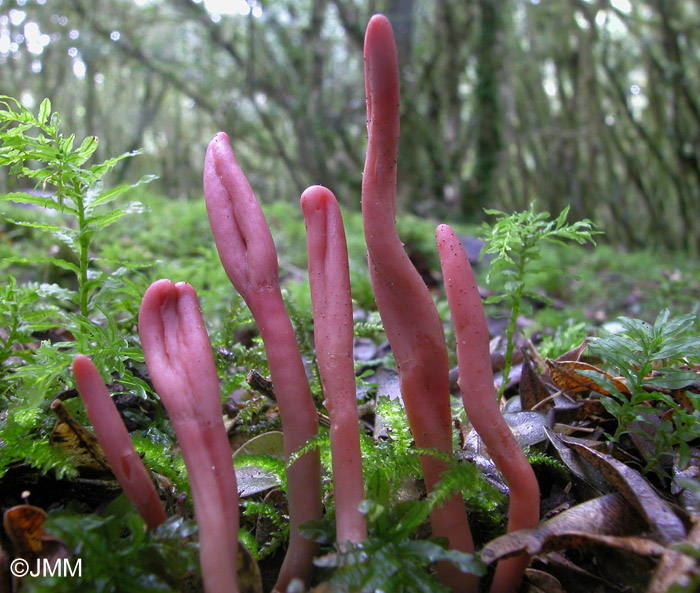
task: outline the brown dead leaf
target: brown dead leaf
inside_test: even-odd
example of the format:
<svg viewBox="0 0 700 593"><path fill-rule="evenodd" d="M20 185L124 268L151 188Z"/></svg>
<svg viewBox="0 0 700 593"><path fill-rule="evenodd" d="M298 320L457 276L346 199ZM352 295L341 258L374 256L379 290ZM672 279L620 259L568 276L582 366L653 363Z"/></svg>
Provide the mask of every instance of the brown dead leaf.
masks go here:
<svg viewBox="0 0 700 593"><path fill-rule="evenodd" d="M42 546L41 539L44 535L43 524L46 518L46 512L38 507L26 504L22 504L10 508L3 514L3 526L12 546L15 557L19 557L27 559L34 558L41 552Z"/></svg>
<svg viewBox="0 0 700 593"><path fill-rule="evenodd" d="M588 346L588 341L586 338L580 345L555 358L555 362L574 361L579 361ZM548 367L545 360L541 360L540 364L543 369L542 376L542 380L546 383L552 382L550 367Z"/></svg>
<svg viewBox="0 0 700 593"><path fill-rule="evenodd" d="M579 361L581 357L587 348L589 342L587 338L582 341L582 343L556 358L556 362L571 361Z"/></svg>
<svg viewBox="0 0 700 593"><path fill-rule="evenodd" d="M94 434L89 431L73 418L60 400L56 399L51 404L51 408L58 418L57 422L49 438L50 444L58 447L73 458L76 464L80 467L107 473L112 473L102 449Z"/></svg>
<svg viewBox="0 0 700 593"><path fill-rule="evenodd" d="M555 448L560 459L572 473L576 477L597 491L603 493L607 493L612 492L613 488L601 473L594 467L574 452L568 445L564 443L564 439L560 432L556 432L551 429L545 428L545 433L550 442ZM567 443L573 440L580 440L573 437L568 437Z"/></svg>
<svg viewBox="0 0 700 593"><path fill-rule="evenodd" d="M679 583L688 576L691 575L693 570L697 568L697 560L689 555L687 555L676 549L668 549L657 566L648 588L647 593L667 593L674 584ZM692 548L696 550L700 548L700 523L696 523L689 533L685 542Z"/></svg>
<svg viewBox="0 0 700 593"><path fill-rule="evenodd" d="M624 394L629 394L629 391L623 381L590 364L578 361L556 361L549 359L545 359L547 364L552 382L561 390L568 393L576 393L584 391L593 391L605 395L611 395L608 391L599 386L593 379L584 376L576 372L581 370L594 371L599 373L612 382L619 391Z"/></svg>
<svg viewBox="0 0 700 593"><path fill-rule="evenodd" d="M490 564L499 559L523 553L531 555L567 548L589 545L604 545L646 556L660 556L666 551L666 547L654 541L636 535L644 530L644 521L620 493L615 493L593 499L569 509L531 529L524 529L504 535L491 541L482 549L481 558L485 563Z"/></svg>
<svg viewBox="0 0 700 593"><path fill-rule="evenodd" d="M567 593L556 577L546 572L530 568L528 568L525 573L526 589L525 588L526 593Z"/></svg>
<svg viewBox="0 0 700 593"><path fill-rule="evenodd" d="M672 396L675 401L684 408L687 412L694 413L695 407L693 403L687 394L685 389L678 389L672 391Z"/></svg>
<svg viewBox="0 0 700 593"><path fill-rule="evenodd" d="M610 554L605 555L603 565L598 564L585 568L575 563L565 551L560 552L556 551L538 555L536 560L547 570L556 575L568 593L629 593L644 590L653 560L647 557L634 556L630 553L608 549ZM612 563L611 571L606 570L605 564ZM621 564L627 569L623 572L618 571ZM633 586L627 586L630 581ZM614 570L617 574L610 574ZM634 587L638 583L642 584Z"/></svg>
<svg viewBox="0 0 700 593"><path fill-rule="evenodd" d="M521 380L519 386L521 405L523 410L531 410L537 406L541 411L553 406L553 402L551 400L543 405L538 406L541 402L545 402L549 397L549 393L544 384L536 372L534 366L529 358L526 354L522 364Z"/></svg>
<svg viewBox="0 0 700 593"><path fill-rule="evenodd" d="M14 558L21 558L31 565L36 561L43 559L52 564L59 559L67 559L72 557L71 550L63 540L45 533L43 527L47 515L43 509L29 504L22 504L10 508L3 514L3 524L5 532L10 541ZM2 565L10 560L0 547L0 593L9 593L20 590L21 578L5 572Z"/></svg>
<svg viewBox="0 0 700 593"><path fill-rule="evenodd" d="M646 520L659 541L666 545L676 542L684 538L686 534L685 528L680 518L675 514L670 506L656 493L652 487L638 472L613 457L600 452L587 445L569 438L560 436L559 438L578 453L604 476Z"/></svg>

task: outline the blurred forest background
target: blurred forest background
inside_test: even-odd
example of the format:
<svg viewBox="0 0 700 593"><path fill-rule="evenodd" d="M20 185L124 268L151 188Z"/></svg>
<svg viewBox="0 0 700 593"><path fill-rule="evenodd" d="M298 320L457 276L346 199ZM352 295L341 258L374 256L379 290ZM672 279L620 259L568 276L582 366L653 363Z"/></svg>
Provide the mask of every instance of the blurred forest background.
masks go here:
<svg viewBox="0 0 700 593"><path fill-rule="evenodd" d="M607 240L632 247L649 246L700 252L700 1L694 0L202 0L0 0L0 94L15 96L34 111L46 96L64 119L64 129L75 131L79 140L92 133L100 138L99 159L144 147L145 156L123 160L110 181L116 184L155 172L160 178L150 189L174 197L200 198L203 157L207 142L218 129L228 132L238 157L260 199L295 201L306 186L318 182L332 188L344 206L358 208L366 138L362 50L365 25L373 12L384 12L390 18L397 38L402 84L399 208L435 219L476 222L483 217L483 208L524 209L535 199L539 209L557 212L570 203L570 219L591 218L606 231ZM0 176L0 191L16 189Z"/></svg>

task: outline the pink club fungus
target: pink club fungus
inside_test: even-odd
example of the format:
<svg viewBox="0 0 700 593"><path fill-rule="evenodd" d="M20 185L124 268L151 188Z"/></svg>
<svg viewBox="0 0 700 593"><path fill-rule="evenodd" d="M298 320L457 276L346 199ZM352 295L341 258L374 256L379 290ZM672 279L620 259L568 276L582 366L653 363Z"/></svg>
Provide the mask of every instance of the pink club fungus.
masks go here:
<svg viewBox="0 0 700 593"><path fill-rule="evenodd" d="M489 349L488 331L482 304L473 273L465 252L458 238L448 225L439 225L436 231L438 250L442 267L446 292L456 333L460 388L465 409L470 422L483 441L497 468L502 472L510 490L508 532L535 526L539 520L539 487L532 469L506 422L499 407L493 380ZM528 556L520 556L499 561L491 589L491 593L508 593L516 591L529 560Z"/></svg>
<svg viewBox="0 0 700 593"><path fill-rule="evenodd" d="M399 130L399 83L397 53L390 23L383 15L374 15L367 26L364 48L368 141L362 185L362 214L373 292L398 369L402 397L416 447L453 455L447 352L441 320L427 287L406 254L396 229L396 191ZM139 316L139 332L150 377L171 419L188 471L200 537L200 561L206 593L237 593L238 492L228 439L222 417L219 384L210 344L194 290L189 284L158 280L145 291ZM295 335L280 290L276 249L264 214L234 156L226 134L218 132L207 148L203 178L207 212L218 253L229 280L245 301L257 323L264 344L283 427L284 453L287 460L318 434L318 418ZM367 538L367 524L358 508L364 493L353 358L353 320L347 250L341 213L334 195L325 187L310 186L300 198L305 219L317 362L329 414L338 543L359 543ZM447 297L455 328L462 399L466 414L510 488L508 532L534 527L539 519L539 488L532 469L500 412L494 387L486 322L474 276L460 241L450 227L442 224L435 230ZM96 367L86 356L76 355L73 366L77 384L98 438L115 475L150 530L166 520L165 511L146 468L138 456ZM282 593L295 577L309 584L317 545L300 534L299 525L322 516L319 455L316 449L302 455L287 468L290 532L289 546L273 591ZM462 496L454 495L430 515L432 534L446 538L451 549L473 554L474 548ZM490 592L515 593L530 558L520 556L498 562ZM455 592L473 593L478 590L477 576L463 573L447 561L437 565L438 580ZM425 454L419 458L427 490L432 491L448 465L442 458Z"/></svg>
<svg viewBox="0 0 700 593"><path fill-rule="evenodd" d="M206 593L238 593L237 576L238 493L229 444L222 418L218 378L209 340L194 289L187 283L174 284L169 280L159 280L150 286L143 297L139 317L139 331L147 367L155 389L167 410L176 434L188 472L199 531L200 561Z"/></svg>
<svg viewBox="0 0 700 593"><path fill-rule="evenodd" d="M383 15L374 15L366 30L364 51L368 138L366 160L362 184L362 214L369 259L370 277L376 301L398 368L402 395L415 442L419 448L434 449L452 455L451 414L449 396L449 367L442 325L429 291L404 250L395 226L397 160L399 133L399 83L396 47L390 23ZM450 547L465 552L473 552L473 544L461 495L454 496L441 507L434 510L431 516L431 524L434 535L448 538ZM477 587L476 577L462 573L450 564L443 563L437 568L440 581L455 591L475 591ZM430 491L447 467L444 462L434 457L421 456L421 465L427 487Z"/></svg>
<svg viewBox="0 0 700 593"><path fill-rule="evenodd" d="M204 168L204 192L210 224L221 262L232 284L245 300L257 324L264 344L282 422L285 455L287 459L318 433L318 418L293 328L286 311L279 286L277 252L264 215L243 172L238 165L225 133L218 133L208 146ZM318 451L309 451L299 458L287 470L287 476L290 522L290 544L274 590L285 591L292 578L299 578L308 583L313 567L313 558L317 545L300 534L299 527L304 522L320 518L322 513L320 490L320 463Z"/></svg>
<svg viewBox="0 0 700 593"><path fill-rule="evenodd" d="M87 356L78 353L73 362L73 369L78 389L95 432L107 460L124 492L135 507L150 531L165 521L167 517L162 503L157 493L151 477L134 447L117 409L96 367Z"/></svg>
<svg viewBox="0 0 700 593"><path fill-rule="evenodd" d="M324 187L312 186L301 195L301 205L306 223L309 278L313 308L316 355L324 394L330 417L330 435L335 496L337 541L358 543L367 537L365 520L358 508L364 494L353 359L353 318L347 250L341 213L334 195Z"/></svg>

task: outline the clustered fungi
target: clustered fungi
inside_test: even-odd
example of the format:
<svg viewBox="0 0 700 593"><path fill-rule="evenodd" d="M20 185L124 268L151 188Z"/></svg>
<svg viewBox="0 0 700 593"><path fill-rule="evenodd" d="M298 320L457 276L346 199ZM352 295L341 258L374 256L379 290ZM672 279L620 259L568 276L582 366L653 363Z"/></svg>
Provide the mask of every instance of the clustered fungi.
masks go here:
<svg viewBox="0 0 700 593"><path fill-rule="evenodd" d="M387 18L376 14L368 24L364 47L367 102L368 147L362 186L362 210L373 292L398 368L402 395L416 446L452 454L447 352L441 321L428 291L403 248L395 227L396 165L399 131L399 90L397 57L392 30ZM200 537L200 563L207 593L238 592L236 573L238 499L235 474L221 413L219 387L211 348L194 290L189 284L160 280L151 285L144 296L139 317L139 330L149 375L171 418L188 471ZM224 270L252 312L263 340L280 410L287 459L318 432L318 419L295 336L281 297L276 250L264 215L224 133L217 134L208 147L204 168L204 194L213 235ZM304 192L300 200L305 219L318 366L331 422L330 435L336 503L337 541L357 543L366 538L367 528L358 506L364 494L352 354L353 327L346 244L340 211L331 191L315 185ZM539 520L539 491L535 476L499 410L490 363L488 331L474 276L461 244L449 225L440 225L435 232L448 301L455 326L461 391L466 414L508 483L510 494L508 532L534 526ZM75 378L97 435L118 480L151 530L165 519L165 511L93 364L80 354L74 361ZM274 590L284 592L292 579L310 580L316 546L298 532L301 523L322 517L319 452L309 450L287 469L291 541ZM462 498L457 494L431 513L432 534L446 537L452 549L473 553L474 547ZM500 561L490 590L495 593L516 591L529 558L524 555ZM438 579L454 592L474 592L479 588L476 578L445 562L438 566ZM427 488L432 489L447 466L435 456L423 455L420 461Z"/></svg>

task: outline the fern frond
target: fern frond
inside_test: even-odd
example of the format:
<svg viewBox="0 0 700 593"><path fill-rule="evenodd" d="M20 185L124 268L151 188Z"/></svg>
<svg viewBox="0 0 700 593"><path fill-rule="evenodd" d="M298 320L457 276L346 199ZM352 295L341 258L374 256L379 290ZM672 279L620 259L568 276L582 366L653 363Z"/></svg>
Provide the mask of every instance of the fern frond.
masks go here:
<svg viewBox="0 0 700 593"><path fill-rule="evenodd" d="M286 467L288 468L296 462L300 457L309 452L318 449L330 449L330 436L326 430L321 429L317 435L310 439L300 448L293 452L287 462Z"/></svg>

